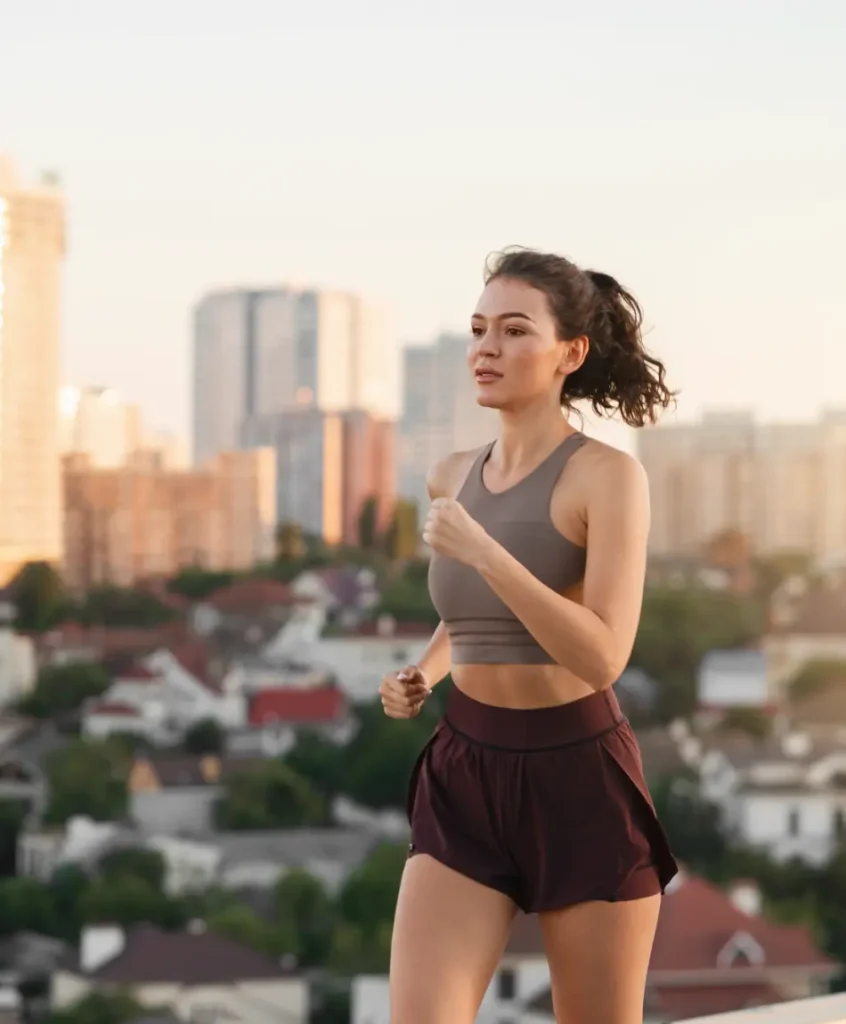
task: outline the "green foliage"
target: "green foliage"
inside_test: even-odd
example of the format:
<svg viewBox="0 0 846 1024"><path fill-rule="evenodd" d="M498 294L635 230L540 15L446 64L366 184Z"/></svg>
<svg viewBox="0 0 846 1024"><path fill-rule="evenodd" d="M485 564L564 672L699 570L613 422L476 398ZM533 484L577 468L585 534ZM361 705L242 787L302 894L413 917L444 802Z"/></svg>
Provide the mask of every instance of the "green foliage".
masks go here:
<svg viewBox="0 0 846 1024"><path fill-rule="evenodd" d="M408 781L413 766L422 747L431 733L437 717L436 709L426 705L422 714L410 720L392 720L385 717L380 701L376 700L370 704L356 708L360 723L359 729L345 751L344 793L357 802L372 808L401 808L405 806Z"/></svg>
<svg viewBox="0 0 846 1024"><path fill-rule="evenodd" d="M350 1024L351 1016L351 997L348 983L342 988L336 986L331 988L325 983L317 980L312 988L312 999L310 1003L309 1024Z"/></svg>
<svg viewBox="0 0 846 1024"><path fill-rule="evenodd" d="M407 857L407 847L402 845L382 843L374 851L370 858L350 875L339 894L339 907L344 921L363 930L368 935L374 935L383 923L392 921L400 881Z"/></svg>
<svg viewBox="0 0 846 1024"><path fill-rule="evenodd" d="M236 579L236 574L231 572L206 570L200 567L188 567L179 572L169 580L167 586L169 591L193 601L198 601L206 598L216 591L232 583Z"/></svg>
<svg viewBox="0 0 846 1024"><path fill-rule="evenodd" d="M283 562L302 559L306 553L306 546L302 530L299 524L290 522L283 522L278 524L276 531L276 561Z"/></svg>
<svg viewBox="0 0 846 1024"><path fill-rule="evenodd" d="M7 936L19 931L26 930L47 934L54 933L57 923L54 903L49 892L41 882L33 878L13 877L0 881L0 934Z"/></svg>
<svg viewBox="0 0 846 1024"><path fill-rule="evenodd" d="M846 683L846 661L833 659L817 659L806 663L793 677L787 684L787 691L790 701L794 703L801 703L827 690L833 686Z"/></svg>
<svg viewBox="0 0 846 1024"><path fill-rule="evenodd" d="M389 968L392 927L390 921L382 921L372 932L342 920L335 931L329 956L329 964L332 969L344 975L351 976L358 974L386 974Z"/></svg>
<svg viewBox="0 0 846 1024"><path fill-rule="evenodd" d="M200 756L205 755L218 755L224 753L225 743L225 734L219 723L213 719L204 719L197 722L187 731L183 742L184 748L187 753Z"/></svg>
<svg viewBox="0 0 846 1024"><path fill-rule="evenodd" d="M151 1011L138 1003L127 994L120 992L103 992L93 991L65 1009L52 1011L45 1019L44 1024L124 1024L138 1017L149 1015Z"/></svg>
<svg viewBox="0 0 846 1024"><path fill-rule="evenodd" d="M185 919L181 906L143 878L128 874L119 874L112 877L102 877L93 880L81 896L79 907L81 920L87 923L108 921L126 928L142 922L148 922L164 928L175 928L185 924Z"/></svg>
<svg viewBox="0 0 846 1024"><path fill-rule="evenodd" d="M101 664L90 662L73 662L66 664L44 666L39 673L32 693L22 699L18 706L20 711L37 718L47 718L75 711L88 699L101 696L111 684L110 677Z"/></svg>
<svg viewBox="0 0 846 1024"><path fill-rule="evenodd" d="M49 824L60 824L75 816L86 815L97 821L119 820L125 816L127 807L127 786L128 762L118 744L101 741L78 740L52 756L48 762L48 774L50 798L45 817Z"/></svg>
<svg viewBox="0 0 846 1024"><path fill-rule="evenodd" d="M116 849L106 854L100 861L99 872L104 881L109 882L128 877L135 877L145 882L154 889L164 889L166 868L162 855L158 851L139 848Z"/></svg>
<svg viewBox="0 0 846 1024"><path fill-rule="evenodd" d="M40 632L52 629L67 617L72 604L62 579L54 567L47 562L37 561L25 564L9 584L9 589L17 611L16 625L19 630Z"/></svg>
<svg viewBox="0 0 846 1024"><path fill-rule="evenodd" d="M0 878L15 875L17 859L17 845L18 837L28 811L28 802L23 800L1 799L0 804Z"/></svg>
<svg viewBox="0 0 846 1024"><path fill-rule="evenodd" d="M398 622L430 623L434 630L440 619L431 602L425 582L419 583L404 575L388 583L383 589L380 602L376 610L376 615L390 615Z"/></svg>
<svg viewBox="0 0 846 1024"><path fill-rule="evenodd" d="M147 591L110 585L99 585L90 590L76 612L76 616L82 624L110 627L153 627L172 620L176 617L175 612L153 594Z"/></svg>
<svg viewBox="0 0 846 1024"><path fill-rule="evenodd" d="M386 537L386 546L388 553L392 559L400 561L414 559L418 550L419 538L418 509L416 503L401 499L396 504L392 518Z"/></svg>
<svg viewBox="0 0 846 1024"><path fill-rule="evenodd" d="M224 794L217 808L217 826L225 830L277 829L322 825L328 823L328 809L324 797L315 791L310 782L300 776L281 760L269 760L247 767L227 781Z"/></svg>
<svg viewBox="0 0 846 1024"><path fill-rule="evenodd" d="M656 713L662 721L688 716L695 710L697 673L702 657L712 649L745 647L760 637L765 624L764 607L759 601L727 592L692 586L683 588L653 587L646 590L640 625L631 661L660 683Z"/></svg>
<svg viewBox="0 0 846 1024"><path fill-rule="evenodd" d="M251 909L244 905L231 905L210 915L206 923L210 929L226 935L230 938L260 952L276 957L286 953L295 953L297 948L297 934L292 924L285 922L271 924L260 917Z"/></svg>
<svg viewBox="0 0 846 1024"><path fill-rule="evenodd" d="M757 739L762 739L769 735L771 728L771 721L765 713L756 708L746 707L730 708L723 716L720 727L725 731L741 732Z"/></svg>
<svg viewBox="0 0 846 1024"><path fill-rule="evenodd" d="M310 781L317 791L330 799L344 791L346 783L346 772L347 750L328 740L311 730L303 730L297 737L295 745L284 757L284 763L299 776Z"/></svg>
<svg viewBox="0 0 846 1024"><path fill-rule="evenodd" d="M296 937L296 951L302 966L319 966L325 963L331 946L334 918L334 906L323 884L316 878L303 870L292 870L283 876L277 884L274 895L275 915L281 926L291 929Z"/></svg>
<svg viewBox="0 0 846 1024"><path fill-rule="evenodd" d="M361 548L368 551L376 548L378 541L378 502L376 496L370 496L363 502L358 519L358 541Z"/></svg>

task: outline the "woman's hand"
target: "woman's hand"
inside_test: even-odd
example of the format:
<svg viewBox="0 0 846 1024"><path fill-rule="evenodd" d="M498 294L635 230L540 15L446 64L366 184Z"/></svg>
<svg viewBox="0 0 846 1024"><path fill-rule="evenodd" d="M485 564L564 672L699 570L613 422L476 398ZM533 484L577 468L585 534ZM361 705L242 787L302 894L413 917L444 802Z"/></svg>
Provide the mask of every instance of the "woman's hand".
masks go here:
<svg viewBox="0 0 846 1024"><path fill-rule="evenodd" d="M388 717L396 719L407 719L415 717L419 714L424 701L431 691L424 675L417 666L409 666L397 672L388 674L383 679L379 689L384 711Z"/></svg>
<svg viewBox="0 0 846 1024"><path fill-rule="evenodd" d="M483 562L485 555L493 541L481 525L475 520L470 515L458 501L448 498L437 498L432 502L423 531L423 540L438 554L458 561L472 567L477 567Z"/></svg>

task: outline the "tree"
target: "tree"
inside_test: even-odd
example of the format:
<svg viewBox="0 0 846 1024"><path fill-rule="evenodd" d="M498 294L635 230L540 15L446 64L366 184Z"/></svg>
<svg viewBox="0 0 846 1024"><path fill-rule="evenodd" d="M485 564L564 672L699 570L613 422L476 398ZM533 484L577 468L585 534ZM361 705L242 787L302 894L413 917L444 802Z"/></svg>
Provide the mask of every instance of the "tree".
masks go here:
<svg viewBox="0 0 846 1024"><path fill-rule="evenodd" d="M339 973L350 977L359 974L387 974L389 969L392 928L391 922L382 922L372 931L368 931L360 926L341 921L334 932L329 958L329 966Z"/></svg>
<svg viewBox="0 0 846 1024"><path fill-rule="evenodd" d="M46 561L27 562L10 583L9 590L17 611L16 626L23 631L45 631L53 628L66 618L71 609L72 604L62 579L54 567Z"/></svg>
<svg viewBox="0 0 846 1024"><path fill-rule="evenodd" d="M246 905L232 905L209 916L206 923L209 928L262 953L277 957L287 953L294 954L297 948L296 931L291 924L283 921L276 924L270 924Z"/></svg>
<svg viewBox="0 0 846 1024"><path fill-rule="evenodd" d="M405 808L409 776L421 749L434 728L437 712L427 704L419 716L412 719L399 721L386 718L380 703L377 699L369 705L357 708L360 725L358 732L345 749L345 762L344 793L357 802L372 808Z"/></svg>
<svg viewBox="0 0 846 1024"><path fill-rule="evenodd" d="M386 543L389 555L395 560L415 559L419 544L419 534L418 511L416 503L401 498L396 503L390 525L387 532Z"/></svg>
<svg viewBox="0 0 846 1024"><path fill-rule="evenodd" d="M14 877L0 881L0 935L11 935L21 931L31 931L52 935L56 927L56 919L55 908L48 889L37 879L24 877Z"/></svg>
<svg viewBox="0 0 846 1024"><path fill-rule="evenodd" d="M363 502L358 519L358 541L361 548L368 551L376 549L378 538L378 499L374 496L370 496Z"/></svg>
<svg viewBox="0 0 846 1024"><path fill-rule="evenodd" d="M198 566L193 566L182 569L168 581L167 587L171 592L194 601L202 600L218 590L232 583L236 577L233 572L206 570Z"/></svg>
<svg viewBox="0 0 846 1024"><path fill-rule="evenodd" d="M117 746L106 741L77 740L64 749L55 753L48 761L48 772L50 799L45 816L47 823L60 824L75 816L86 815L97 821L119 820L125 816L127 807L127 785L128 764Z"/></svg>
<svg viewBox="0 0 846 1024"><path fill-rule="evenodd" d="M346 767L346 750L311 730L303 730L298 735L295 745L284 757L284 763L299 776L309 781L317 791L330 798L344 791Z"/></svg>
<svg viewBox="0 0 846 1024"><path fill-rule="evenodd" d="M380 926L392 923L400 881L407 857L407 847L403 845L381 843L366 861L350 874L339 894L338 904L343 920L348 924L361 929L368 935L375 935Z"/></svg>
<svg viewBox="0 0 846 1024"><path fill-rule="evenodd" d="M287 561L301 559L306 553L306 547L301 528L299 524L291 522L283 522L278 524L276 531L276 561Z"/></svg>
<svg viewBox="0 0 846 1024"><path fill-rule="evenodd" d="M55 910L56 926L55 935L68 942L76 943L81 925L81 899L89 884L90 879L82 869L75 865L61 865L53 874L47 886Z"/></svg>
<svg viewBox="0 0 846 1024"><path fill-rule="evenodd" d="M134 1019L152 1015L150 1009L143 1007L130 996L123 992L112 992L108 993L95 991L88 994L72 1005L60 1010L53 1010L45 1019L45 1024L126 1024Z"/></svg>
<svg viewBox="0 0 846 1024"><path fill-rule="evenodd" d="M791 703L801 703L823 692L833 686L843 684L846 680L846 661L831 659L818 659L806 662L787 684L787 693Z"/></svg>
<svg viewBox="0 0 846 1024"><path fill-rule="evenodd" d="M28 802L23 800L4 799L0 801L0 877L14 876L16 870L18 837L28 810Z"/></svg>
<svg viewBox="0 0 846 1024"><path fill-rule="evenodd" d="M292 929L297 939L296 949L302 966L319 966L325 963L331 945L333 928L335 921L333 904L324 886L317 878L302 870L292 870L284 875L276 885L274 897L276 918L283 927Z"/></svg>
<svg viewBox="0 0 846 1024"><path fill-rule="evenodd" d="M109 627L152 627L173 620L176 616L174 611L153 594L146 590L120 587L106 584L94 587L87 594L77 613L79 620L86 625L97 625Z"/></svg>
<svg viewBox="0 0 846 1024"><path fill-rule="evenodd" d="M674 587L649 587L645 594L642 614L631 662L660 683L655 714L663 721L689 716L695 708L698 669L704 655L711 649L746 647L759 637L765 626L765 608L760 601L723 591L716 591L700 586Z"/></svg>
<svg viewBox="0 0 846 1024"><path fill-rule="evenodd" d="M762 739L769 735L771 728L771 723L767 715L758 708L750 707L736 707L726 711L720 724L724 731L742 732L756 739Z"/></svg>
<svg viewBox="0 0 846 1024"><path fill-rule="evenodd" d="M217 826L224 830L252 830L290 828L327 824L328 812L324 798L314 790L309 782L301 777L281 760L269 760L248 767L231 777L227 782L224 794L217 808Z"/></svg>
<svg viewBox="0 0 846 1024"><path fill-rule="evenodd" d="M153 886L143 878L128 874L120 874L110 877L95 878L80 898L80 915L83 921L92 923L109 921L127 928L139 923L146 922L165 928L176 928L184 925L185 917L183 909L179 903L171 899L160 889Z"/></svg>
<svg viewBox="0 0 846 1024"><path fill-rule="evenodd" d="M154 889L161 890L165 888L166 867L163 857L158 851L140 848L129 848L110 851L101 858L99 865L99 872L102 879L108 882L119 878L132 877L139 878Z"/></svg>
<svg viewBox="0 0 846 1024"><path fill-rule="evenodd" d="M388 583L383 589L380 603L376 610L376 615L390 615L398 622L421 622L430 623L434 629L439 621L439 616L432 604L425 581L417 582L405 575Z"/></svg>
<svg viewBox="0 0 846 1024"><path fill-rule="evenodd" d="M218 755L224 753L225 743L225 732L216 720L207 718L196 722L187 732L184 738L183 744L186 752L195 755Z"/></svg>
<svg viewBox="0 0 846 1024"><path fill-rule="evenodd" d="M41 718L59 716L78 710L86 700L100 696L109 688L111 681L103 665L92 662L72 662L67 664L47 665L39 673L33 691L19 702L19 709L30 716Z"/></svg>

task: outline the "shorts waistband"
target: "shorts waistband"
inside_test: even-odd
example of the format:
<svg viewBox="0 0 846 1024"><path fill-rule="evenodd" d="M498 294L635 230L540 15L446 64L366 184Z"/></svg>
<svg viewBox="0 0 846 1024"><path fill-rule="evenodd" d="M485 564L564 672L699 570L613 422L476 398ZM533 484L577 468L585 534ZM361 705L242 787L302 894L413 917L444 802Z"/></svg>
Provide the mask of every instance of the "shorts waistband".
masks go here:
<svg viewBox="0 0 846 1024"><path fill-rule="evenodd" d="M454 732L482 745L513 751L527 751L550 750L591 740L612 731L626 721L613 690L606 689L568 703L543 708L517 709L490 705L471 698L453 684L447 699L444 721Z"/></svg>

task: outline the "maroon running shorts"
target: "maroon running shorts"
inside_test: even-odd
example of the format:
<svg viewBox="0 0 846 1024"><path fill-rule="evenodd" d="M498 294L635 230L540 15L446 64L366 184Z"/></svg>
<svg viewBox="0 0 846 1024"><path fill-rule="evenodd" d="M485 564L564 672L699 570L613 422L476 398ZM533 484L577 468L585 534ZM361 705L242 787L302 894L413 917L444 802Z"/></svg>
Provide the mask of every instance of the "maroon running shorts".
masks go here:
<svg viewBox="0 0 846 1024"><path fill-rule="evenodd" d="M645 782L639 748L612 690L604 690L565 705L530 710L498 707L475 701L453 685L444 715L417 760L409 785L408 810L411 832L409 856L423 852L477 882L506 894L526 913L544 912L591 900L612 901L632 900L661 893L678 870L665 833L659 822Z"/></svg>

